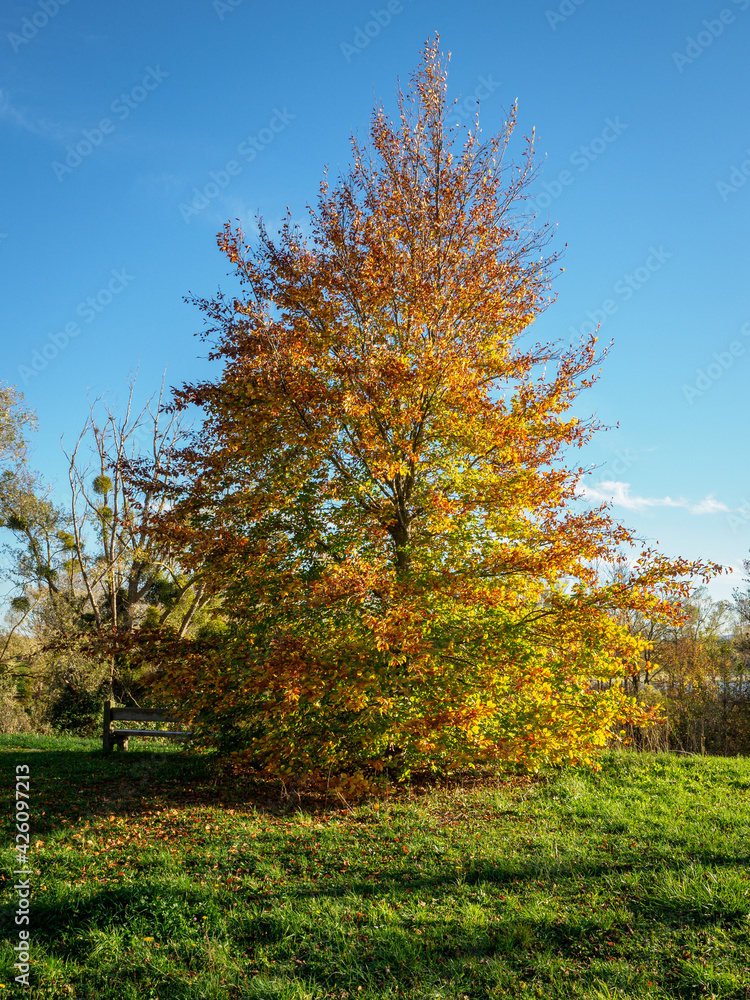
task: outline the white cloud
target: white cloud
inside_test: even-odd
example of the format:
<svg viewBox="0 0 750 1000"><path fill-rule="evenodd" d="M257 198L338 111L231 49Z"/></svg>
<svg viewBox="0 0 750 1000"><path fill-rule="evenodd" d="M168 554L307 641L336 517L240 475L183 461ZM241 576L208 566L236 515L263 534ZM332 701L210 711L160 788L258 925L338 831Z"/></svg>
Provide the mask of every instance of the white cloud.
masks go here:
<svg viewBox="0 0 750 1000"><path fill-rule="evenodd" d="M725 504L717 500L710 494L707 498L688 508L691 513L699 514L710 513L722 513L729 512L730 508Z"/></svg>
<svg viewBox="0 0 750 1000"><path fill-rule="evenodd" d="M591 486L585 485L580 486L579 496L596 503L610 502L617 506L634 511L642 511L652 508L660 507L684 509L695 515L731 512L730 508L710 495L696 503L683 498L674 499L670 497L643 497L630 494L630 483L607 480Z"/></svg>

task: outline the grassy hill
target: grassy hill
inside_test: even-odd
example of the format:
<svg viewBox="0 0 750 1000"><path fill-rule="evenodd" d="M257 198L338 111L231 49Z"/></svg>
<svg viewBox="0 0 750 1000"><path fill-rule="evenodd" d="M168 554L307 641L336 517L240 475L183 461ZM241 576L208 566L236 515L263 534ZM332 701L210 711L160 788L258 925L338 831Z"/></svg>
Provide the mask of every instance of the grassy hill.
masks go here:
<svg viewBox="0 0 750 1000"><path fill-rule="evenodd" d="M609 753L599 774L558 771L529 782L517 778L492 785L404 793L352 808L285 808L248 802L241 784L214 780L204 758L148 749L103 758L98 741L3 735L0 740L3 765L2 942L0 949L0 996L157 999L216 998L267 1000L422 998L750 998L750 760ZM31 991L14 984L15 907L13 837L15 764L30 764L32 832Z"/></svg>

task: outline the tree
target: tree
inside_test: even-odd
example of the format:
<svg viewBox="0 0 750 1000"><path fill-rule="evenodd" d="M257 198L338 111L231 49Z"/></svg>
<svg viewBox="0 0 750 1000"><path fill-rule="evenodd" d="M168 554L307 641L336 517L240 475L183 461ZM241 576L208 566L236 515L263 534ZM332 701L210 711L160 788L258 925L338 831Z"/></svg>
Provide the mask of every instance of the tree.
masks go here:
<svg viewBox="0 0 750 1000"><path fill-rule="evenodd" d="M68 457L71 505L72 545L81 586L98 635L108 632L128 633L144 618L152 625L168 624L182 637L209 597L201 573L184 574L178 548L149 534L148 523L163 510L167 501L161 486L170 480L173 457L186 438L186 432L176 414L166 415L162 406L163 390L136 413L133 406L134 383L131 383L122 418L109 408L100 416L92 405L89 418ZM146 461L149 465L149 478L137 488L129 474ZM86 463L80 452L83 444L89 445L90 460ZM92 535L98 546L88 554L86 543Z"/></svg>
<svg viewBox="0 0 750 1000"><path fill-rule="evenodd" d="M173 453L187 440L179 416L165 414L161 406L163 391L137 411L133 402L135 383L131 382L122 417L99 400L89 406L89 418L69 453L69 510L57 505L37 475L24 467L0 481L0 517L12 540L5 547L16 595L11 604L13 627L5 642L6 650L13 632L19 630L31 641L31 651L38 655L54 652L46 666L46 677L70 699L93 705L103 684L119 698L136 690L126 654L121 649L112 654L111 635L126 636L139 624L165 627L178 636L184 636L211 596L199 573L184 573L176 547L148 536L148 521L166 502L158 486L169 477ZM151 477L141 491L125 483L125 470L148 457Z"/></svg>
<svg viewBox="0 0 750 1000"><path fill-rule="evenodd" d="M59 525L61 514L52 501L39 476L28 464L29 435L36 429L36 415L25 405L22 393L14 386L0 385L0 528L8 529L16 544L4 540L0 548L3 558L3 573L11 586L5 618L8 627L0 642L0 711L4 731L23 731L33 728L33 723L19 699L19 683L21 691L28 690L32 680L23 665L20 673L9 673L9 664L15 654L16 666L23 655L33 652L33 644L21 634L30 621L35 603L27 593L27 589L45 592L52 596L58 592L54 568L55 557L60 544L53 534ZM39 713L35 713L35 721L39 721Z"/></svg>
<svg viewBox="0 0 750 1000"><path fill-rule="evenodd" d="M36 427L35 414L24 405L23 395L17 387L0 382L0 471L16 470L26 462L27 455L28 433Z"/></svg>
<svg viewBox="0 0 750 1000"><path fill-rule="evenodd" d="M583 446L598 426L571 414L573 400L593 381L598 363L594 338L568 348L529 342L534 319L546 305L555 256L543 256L549 233L533 227L522 206L532 177L533 142L526 142L520 166L505 162L515 125L515 107L499 135L481 143L478 125L467 132L446 127L446 71L435 41L428 43L408 93L399 92L397 124L376 107L367 149L353 139L353 165L333 188L324 179L307 240L288 216L275 242L261 223L255 247L227 224L218 241L240 280L238 295L194 300L205 314L213 358L225 365L219 379L185 386L176 395L177 407L201 406L206 417L194 443L182 456L183 493L152 528L176 539L226 587L224 632L218 640L183 648L164 682L170 693L210 717L208 729L245 746L247 763L279 776L332 768L449 769L503 759L524 762L587 760L607 740L614 721L638 710L617 684L600 691L594 681L622 677L643 646L612 613L625 608L669 620L691 573L713 573L717 567L642 552L628 581L601 582L594 563L617 561L633 536L601 507L585 512L576 497L583 469L566 463L567 449Z"/></svg>
<svg viewBox="0 0 750 1000"><path fill-rule="evenodd" d="M23 539L21 548L5 543L2 548L6 564L5 573L15 587L28 582L55 592L53 549L58 547L53 534L60 520L60 512L51 500L38 475L28 464L29 434L36 429L36 415L25 406L23 395L16 387L0 384L0 528L6 528ZM10 600L10 610L13 621L0 649L0 662L7 651L15 630L23 624L31 610L31 603L24 591Z"/></svg>
<svg viewBox="0 0 750 1000"><path fill-rule="evenodd" d="M704 588L696 588L684 603L682 620L668 629L656 645L653 654L658 666L653 675L653 683L663 697L668 726L667 748L676 748L689 752L737 752L747 748L748 724L746 709L746 693L743 689L743 664L732 641L737 625L730 602L712 600Z"/></svg>

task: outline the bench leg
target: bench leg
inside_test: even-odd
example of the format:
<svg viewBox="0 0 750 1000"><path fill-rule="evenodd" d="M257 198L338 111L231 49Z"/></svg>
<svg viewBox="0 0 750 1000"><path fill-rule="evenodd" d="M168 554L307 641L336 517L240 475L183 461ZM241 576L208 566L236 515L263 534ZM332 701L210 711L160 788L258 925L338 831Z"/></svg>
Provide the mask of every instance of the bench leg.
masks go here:
<svg viewBox="0 0 750 1000"><path fill-rule="evenodd" d="M103 720L103 751L108 754L112 749L111 735L110 737L111 719L111 710L115 703L111 700L104 702Z"/></svg>

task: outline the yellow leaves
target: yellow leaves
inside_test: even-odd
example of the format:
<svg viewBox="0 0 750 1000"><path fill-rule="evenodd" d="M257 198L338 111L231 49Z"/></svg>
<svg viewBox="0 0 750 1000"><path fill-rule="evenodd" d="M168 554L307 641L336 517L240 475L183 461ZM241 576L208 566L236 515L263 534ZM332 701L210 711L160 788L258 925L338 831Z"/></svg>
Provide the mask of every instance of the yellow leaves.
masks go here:
<svg viewBox="0 0 750 1000"><path fill-rule="evenodd" d="M370 414L374 408L373 404L359 400L355 397L353 393L345 393L342 397L342 404L343 412L352 417L364 417Z"/></svg>

